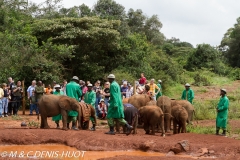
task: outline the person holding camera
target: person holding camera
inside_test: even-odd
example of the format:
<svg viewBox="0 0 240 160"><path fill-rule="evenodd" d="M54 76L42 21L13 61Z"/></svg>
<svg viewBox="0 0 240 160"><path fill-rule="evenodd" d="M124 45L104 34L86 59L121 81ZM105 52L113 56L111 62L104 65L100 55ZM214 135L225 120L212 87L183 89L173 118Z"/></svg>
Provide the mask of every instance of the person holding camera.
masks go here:
<svg viewBox="0 0 240 160"><path fill-rule="evenodd" d="M10 116L12 113L13 111L13 115L17 115L17 113L21 104L22 96L23 91L21 85L21 81L17 81L17 85L13 84L12 87L12 104L10 108L9 109Z"/></svg>

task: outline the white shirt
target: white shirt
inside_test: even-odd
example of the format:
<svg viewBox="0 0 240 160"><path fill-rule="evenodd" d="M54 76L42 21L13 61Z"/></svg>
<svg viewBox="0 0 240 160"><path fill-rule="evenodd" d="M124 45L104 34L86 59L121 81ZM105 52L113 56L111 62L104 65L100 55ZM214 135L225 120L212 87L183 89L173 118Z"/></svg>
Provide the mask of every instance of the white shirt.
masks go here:
<svg viewBox="0 0 240 160"><path fill-rule="evenodd" d="M133 94L133 87L129 88L131 89L127 89L126 94L126 98L130 98Z"/></svg>

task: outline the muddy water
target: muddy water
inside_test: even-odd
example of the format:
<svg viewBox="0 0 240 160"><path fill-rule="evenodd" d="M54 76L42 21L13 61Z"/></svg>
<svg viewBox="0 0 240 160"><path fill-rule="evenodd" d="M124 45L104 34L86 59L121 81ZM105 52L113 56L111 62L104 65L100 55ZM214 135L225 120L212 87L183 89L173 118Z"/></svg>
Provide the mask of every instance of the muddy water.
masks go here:
<svg viewBox="0 0 240 160"><path fill-rule="evenodd" d="M164 156L167 154L152 152L130 151L80 151L75 148L63 145L51 145L47 144L49 145L10 145L0 146L0 158L3 157L8 157L8 158L12 157L23 158L42 159L46 159L73 160L95 160L101 158L105 158L117 156L121 155L134 156Z"/></svg>

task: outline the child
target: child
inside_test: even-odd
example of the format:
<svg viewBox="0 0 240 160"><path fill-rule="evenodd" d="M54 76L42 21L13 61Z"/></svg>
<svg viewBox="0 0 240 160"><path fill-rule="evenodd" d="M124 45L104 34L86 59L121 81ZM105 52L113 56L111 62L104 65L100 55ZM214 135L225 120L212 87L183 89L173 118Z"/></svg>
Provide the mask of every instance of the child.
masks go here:
<svg viewBox="0 0 240 160"><path fill-rule="evenodd" d="M32 96L30 98L30 114L28 115L33 115L33 110L35 110L37 115L39 114L39 113L36 101L37 100L35 94L35 90L32 91Z"/></svg>
<svg viewBox="0 0 240 160"><path fill-rule="evenodd" d="M98 106L99 113L98 117L102 119L106 119L105 118L107 114L107 106L104 101L104 99L101 99L101 100Z"/></svg>

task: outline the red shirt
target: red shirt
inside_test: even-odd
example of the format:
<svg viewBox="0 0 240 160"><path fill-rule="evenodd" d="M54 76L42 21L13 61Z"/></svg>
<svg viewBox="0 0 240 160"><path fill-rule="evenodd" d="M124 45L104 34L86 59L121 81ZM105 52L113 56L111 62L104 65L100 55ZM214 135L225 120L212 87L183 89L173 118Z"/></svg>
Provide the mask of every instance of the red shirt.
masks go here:
<svg viewBox="0 0 240 160"><path fill-rule="evenodd" d="M144 78L143 76L141 79L140 77L139 84L145 84L146 80L145 76Z"/></svg>

